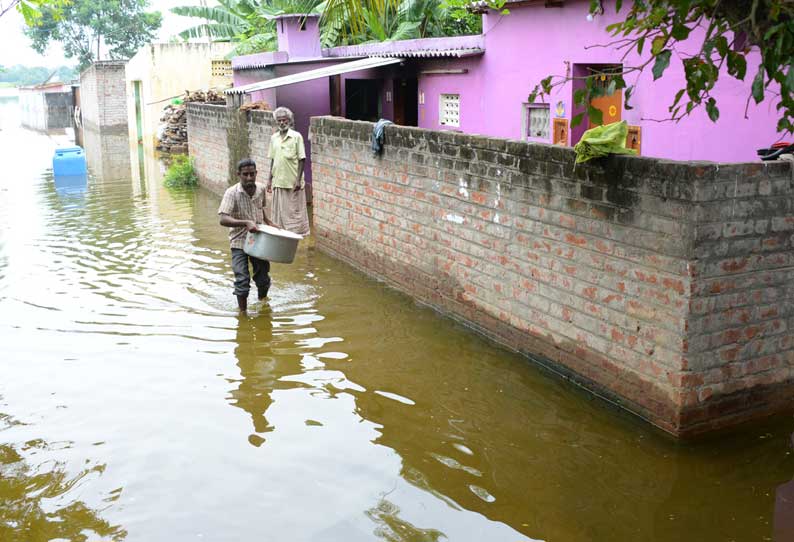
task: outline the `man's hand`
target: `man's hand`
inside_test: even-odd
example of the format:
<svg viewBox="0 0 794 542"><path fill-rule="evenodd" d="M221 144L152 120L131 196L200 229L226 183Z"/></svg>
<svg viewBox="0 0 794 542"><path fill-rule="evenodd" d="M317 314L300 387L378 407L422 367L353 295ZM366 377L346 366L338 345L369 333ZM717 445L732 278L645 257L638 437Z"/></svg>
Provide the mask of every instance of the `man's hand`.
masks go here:
<svg viewBox="0 0 794 542"><path fill-rule="evenodd" d="M266 185L266 190L268 193L272 192L272 179L269 179Z"/></svg>
<svg viewBox="0 0 794 542"><path fill-rule="evenodd" d="M253 232L258 232L259 230L255 222L254 221L246 220L245 222L245 226L248 232L255 233Z"/></svg>
<svg viewBox="0 0 794 542"><path fill-rule="evenodd" d="M296 192L300 190L301 188L301 184L300 180L298 180L293 187L293 192Z"/></svg>

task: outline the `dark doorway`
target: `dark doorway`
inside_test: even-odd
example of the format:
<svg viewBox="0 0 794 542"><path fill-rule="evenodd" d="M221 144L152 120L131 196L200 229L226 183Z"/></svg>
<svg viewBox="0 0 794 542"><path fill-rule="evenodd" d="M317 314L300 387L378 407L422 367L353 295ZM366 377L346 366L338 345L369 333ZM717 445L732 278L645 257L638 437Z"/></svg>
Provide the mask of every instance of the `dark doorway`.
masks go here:
<svg viewBox="0 0 794 542"><path fill-rule="evenodd" d="M380 84L379 80L359 79L347 79L345 82L345 94L346 118L352 120L377 121L380 115L379 110L379 88Z"/></svg>
<svg viewBox="0 0 794 542"><path fill-rule="evenodd" d="M414 78L410 79L394 79L394 123L406 126L418 126L418 86L417 79Z"/></svg>
<svg viewBox="0 0 794 542"><path fill-rule="evenodd" d="M331 115L341 117L342 115L342 102L341 79L341 75L337 75L329 77L329 87L331 111L330 112Z"/></svg>

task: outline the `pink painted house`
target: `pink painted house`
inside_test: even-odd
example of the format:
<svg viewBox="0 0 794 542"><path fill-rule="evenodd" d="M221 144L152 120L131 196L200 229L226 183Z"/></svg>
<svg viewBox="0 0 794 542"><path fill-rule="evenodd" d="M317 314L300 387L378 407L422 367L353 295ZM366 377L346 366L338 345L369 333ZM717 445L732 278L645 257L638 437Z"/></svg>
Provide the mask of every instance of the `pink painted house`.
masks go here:
<svg viewBox="0 0 794 542"><path fill-rule="evenodd" d="M605 27L618 20L613 2L604 2L604 14L588 18L588 0L557 2L508 0L509 15L484 8L482 35L400 41L320 49L318 17L283 16L278 19L279 52L235 57L232 62L235 88L227 92L266 101L273 106L288 106L295 112L298 130L307 138L310 116L331 114L359 120L389 119L397 123L437 130L453 130L505 138L574 145L588 126L570 129L570 120L577 112L573 106L574 84L570 82L555 89L545 103L527 103L528 95L540 80L549 75L579 74L621 64L622 52L609 47L587 47L611 41ZM683 70L675 57L662 78L654 83L650 68L635 81L631 75L626 83L637 85L631 99L632 109L626 109L620 93L600 104L606 122L626 120L630 126L629 145L638 149L641 155L678 160L705 160L717 162L757 161L756 150L782 138L776 131L777 113L771 99L745 109L758 56L748 58L747 80L741 83L726 75L712 91L721 113L718 123L710 122L704 108L677 123L663 122L677 90L684 87ZM635 66L639 59L630 53L622 63ZM693 48L700 46L694 32L689 42Z"/></svg>

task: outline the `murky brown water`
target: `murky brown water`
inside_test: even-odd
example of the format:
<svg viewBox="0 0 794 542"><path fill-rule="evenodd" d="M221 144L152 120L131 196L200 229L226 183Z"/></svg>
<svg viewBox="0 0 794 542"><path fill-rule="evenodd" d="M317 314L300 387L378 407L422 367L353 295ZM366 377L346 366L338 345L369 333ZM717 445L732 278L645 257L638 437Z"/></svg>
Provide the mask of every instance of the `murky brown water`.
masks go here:
<svg viewBox="0 0 794 542"><path fill-rule="evenodd" d="M0 185L0 538L2 542L60 540L188 541L370 541L699 541L794 540L794 458L790 447L794 421L788 416L697 444L679 444L536 369L528 363L303 244L294 265L275 265L271 301L242 319L235 315L225 232L216 222L217 198L203 192L173 193L161 187L158 165L151 161L120 179L92 177L85 189L58 187L47 171L54 146L67 142L65 136L50 137L13 127L13 104L0 102L2 172Z"/></svg>

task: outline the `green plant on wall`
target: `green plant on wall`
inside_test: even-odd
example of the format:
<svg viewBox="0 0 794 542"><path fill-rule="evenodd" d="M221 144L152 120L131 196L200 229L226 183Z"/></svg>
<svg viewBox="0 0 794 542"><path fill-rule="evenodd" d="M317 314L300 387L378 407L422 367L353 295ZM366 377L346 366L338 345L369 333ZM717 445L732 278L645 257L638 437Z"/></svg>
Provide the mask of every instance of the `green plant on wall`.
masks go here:
<svg viewBox="0 0 794 542"><path fill-rule="evenodd" d="M193 159L185 155L176 155L173 159L164 176L164 185L170 188L177 188L194 187L198 185L198 178L195 172L194 163Z"/></svg>

